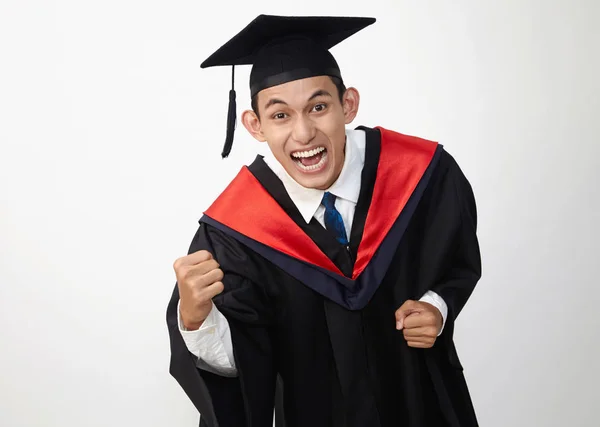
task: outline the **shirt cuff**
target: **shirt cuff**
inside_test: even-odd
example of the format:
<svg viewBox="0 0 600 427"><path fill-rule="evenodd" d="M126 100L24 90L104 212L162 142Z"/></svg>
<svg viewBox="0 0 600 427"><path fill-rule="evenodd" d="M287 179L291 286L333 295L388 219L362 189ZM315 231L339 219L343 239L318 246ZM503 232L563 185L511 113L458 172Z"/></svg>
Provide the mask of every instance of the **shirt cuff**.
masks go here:
<svg viewBox="0 0 600 427"><path fill-rule="evenodd" d="M442 333L446 322L447 317L448 309L447 305L441 296L436 293L432 291L428 291L420 300L421 302L425 302L430 304L437 308L441 314L443 319L442 326L438 335L439 337Z"/></svg>
<svg viewBox="0 0 600 427"><path fill-rule="evenodd" d="M220 373L228 375L232 375L236 374L236 370L233 355L233 351L229 327L226 319L213 304L211 310L199 329L192 331L187 330L182 322L178 302L178 323L180 333L189 351L199 359Z"/></svg>

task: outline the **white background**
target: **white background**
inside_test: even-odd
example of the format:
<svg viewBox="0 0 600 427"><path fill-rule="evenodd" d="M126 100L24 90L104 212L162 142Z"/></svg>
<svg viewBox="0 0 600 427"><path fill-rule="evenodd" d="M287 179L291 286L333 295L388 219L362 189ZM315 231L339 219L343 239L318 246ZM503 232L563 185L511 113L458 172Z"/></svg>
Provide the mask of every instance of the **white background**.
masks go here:
<svg viewBox="0 0 600 427"><path fill-rule="evenodd" d="M374 16L379 22L334 49L347 83L360 89L363 103L355 125L381 126L441 141L459 162L476 189L485 275L458 321L456 339L481 426L597 426L600 401L598 247L600 139L600 5L599 1L502 0L320 2L222 1L208 5L200 1L106 0L102 1L2 1L0 11L0 426L35 426L197 426L197 413L168 372L169 347L164 312L174 284L172 261L185 254L202 212L244 163L250 162L261 147L238 125L233 155L223 162L219 156L224 138L230 68L201 70L198 64L258 14ZM237 72L239 113L248 106L248 68Z"/></svg>

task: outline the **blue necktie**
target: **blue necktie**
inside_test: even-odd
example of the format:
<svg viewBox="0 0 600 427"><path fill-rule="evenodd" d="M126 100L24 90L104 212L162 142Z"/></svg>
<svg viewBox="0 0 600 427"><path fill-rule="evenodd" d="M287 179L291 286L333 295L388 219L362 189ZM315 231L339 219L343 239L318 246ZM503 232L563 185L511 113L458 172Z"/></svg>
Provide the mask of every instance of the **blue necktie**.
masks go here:
<svg viewBox="0 0 600 427"><path fill-rule="evenodd" d="M345 226L341 215L335 207L336 196L329 192L325 192L322 200L322 204L325 208L324 220L326 229L332 232L335 236L338 242L344 245L348 245L348 241Z"/></svg>

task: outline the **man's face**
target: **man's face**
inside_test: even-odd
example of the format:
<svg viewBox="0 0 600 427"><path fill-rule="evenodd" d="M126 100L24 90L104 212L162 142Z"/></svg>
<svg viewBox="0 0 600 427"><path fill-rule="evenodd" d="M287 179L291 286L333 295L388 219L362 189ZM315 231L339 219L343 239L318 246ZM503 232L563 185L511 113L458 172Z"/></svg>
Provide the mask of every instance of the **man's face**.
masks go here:
<svg viewBox="0 0 600 427"><path fill-rule="evenodd" d="M248 125L244 119L247 128L258 140L266 140L272 153L293 179L301 185L308 188L328 189L338 177L344 164L345 132L345 125L351 122L355 115L349 112L348 102L341 103L336 86L328 76L319 76L290 82L263 90L258 95L257 102L260 119L256 118L253 124ZM350 96L356 95L356 108L358 103L358 94L352 89Z"/></svg>

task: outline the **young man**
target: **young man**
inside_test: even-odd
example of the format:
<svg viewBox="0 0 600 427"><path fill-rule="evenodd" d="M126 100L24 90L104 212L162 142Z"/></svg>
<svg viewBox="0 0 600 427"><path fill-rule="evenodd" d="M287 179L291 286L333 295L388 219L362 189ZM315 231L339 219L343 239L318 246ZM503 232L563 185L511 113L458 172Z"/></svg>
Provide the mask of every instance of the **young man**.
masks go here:
<svg viewBox="0 0 600 427"><path fill-rule="evenodd" d="M480 278L480 259L476 231L476 210L472 189L452 157L439 144L379 128L346 129L358 113L359 93L355 88L345 89L340 71L328 49L375 21L367 18L274 17L261 15L207 60L202 66L253 64L250 81L253 110L244 112L241 121L253 137L268 144L271 154L246 166L203 216L187 255L174 262L177 283L167 313L172 352L171 371L201 414L201 425L212 427L271 427L275 408L278 424L290 427L393 427L474 426L478 425L452 338L455 320ZM235 103L231 103L225 157L231 148Z"/></svg>

